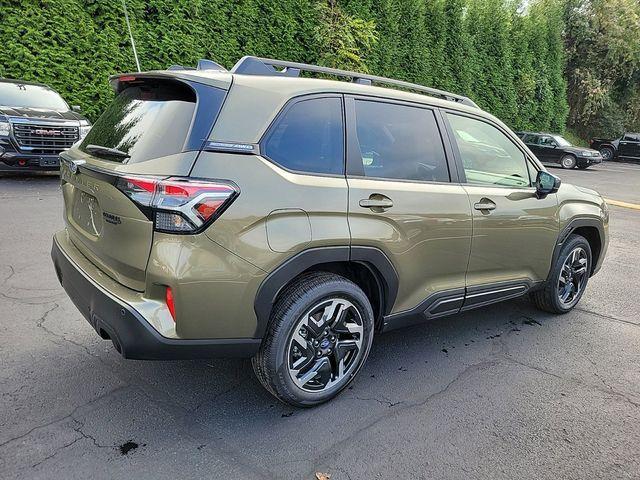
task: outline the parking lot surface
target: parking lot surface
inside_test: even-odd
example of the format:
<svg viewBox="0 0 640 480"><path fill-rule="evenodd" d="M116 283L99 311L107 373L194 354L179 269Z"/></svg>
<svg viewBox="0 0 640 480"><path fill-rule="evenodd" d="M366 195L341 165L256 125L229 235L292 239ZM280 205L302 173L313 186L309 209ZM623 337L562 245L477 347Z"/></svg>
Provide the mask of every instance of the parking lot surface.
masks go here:
<svg viewBox="0 0 640 480"><path fill-rule="evenodd" d="M314 479L317 471L331 475L331 479L448 478L525 478L548 479L640 478L640 229L640 210L612 206L611 241L607 258L600 273L591 280L584 298L575 310L561 317L540 313L526 300L511 301L377 337L368 361L357 380L335 400L316 409L300 410L278 403L256 382L248 360L220 360L177 362L143 362L122 359L108 342L101 340L82 317L58 284L49 256L52 233L62 227L62 203L57 176L0 177L0 479L88 479L137 478ZM581 171L550 170L565 181L597 189L607 198L640 205L640 166L613 163Z"/></svg>

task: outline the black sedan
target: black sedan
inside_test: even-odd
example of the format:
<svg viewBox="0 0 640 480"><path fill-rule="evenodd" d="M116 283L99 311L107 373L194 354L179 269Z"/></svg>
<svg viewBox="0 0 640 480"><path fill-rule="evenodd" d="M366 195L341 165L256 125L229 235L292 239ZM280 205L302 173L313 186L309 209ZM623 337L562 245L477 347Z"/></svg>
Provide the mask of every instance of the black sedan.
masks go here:
<svg viewBox="0 0 640 480"><path fill-rule="evenodd" d="M547 133L527 132L516 132L526 145L536 156L542 163L558 164L567 169L571 169L576 167L580 169L585 169L592 165L601 163L603 159L601 154L596 150L575 146L559 135Z"/></svg>

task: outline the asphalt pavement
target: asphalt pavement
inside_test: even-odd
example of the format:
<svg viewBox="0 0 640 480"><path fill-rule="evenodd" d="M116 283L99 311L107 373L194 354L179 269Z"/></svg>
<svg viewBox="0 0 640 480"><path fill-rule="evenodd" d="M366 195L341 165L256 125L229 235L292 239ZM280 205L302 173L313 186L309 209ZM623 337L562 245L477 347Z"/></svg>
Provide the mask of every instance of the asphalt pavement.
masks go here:
<svg viewBox="0 0 640 480"><path fill-rule="evenodd" d="M640 478L640 228L640 209L612 206L610 249L601 272L590 281L586 294L576 309L563 317L540 313L526 300L511 301L376 337L367 365L350 388L330 403L310 410L293 409L276 401L256 382L248 360L149 362L123 360L111 346L96 335L59 286L49 256L52 233L62 227L62 201L56 176L0 177L0 479L17 479L314 479L317 472L331 475L331 479L583 479ZM597 189L612 200L640 204L640 166L613 163L581 171L550 170L565 181Z"/></svg>

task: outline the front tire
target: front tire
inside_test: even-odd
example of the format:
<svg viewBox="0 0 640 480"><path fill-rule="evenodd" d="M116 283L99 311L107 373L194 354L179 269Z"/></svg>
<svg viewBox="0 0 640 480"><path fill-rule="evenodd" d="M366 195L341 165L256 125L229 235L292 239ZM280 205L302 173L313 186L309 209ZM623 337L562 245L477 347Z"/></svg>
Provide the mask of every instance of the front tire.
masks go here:
<svg viewBox="0 0 640 480"><path fill-rule="evenodd" d="M600 149L601 156L602 154L603 161L609 161L613 160L615 152L614 152L613 148L609 147L604 147Z"/></svg>
<svg viewBox="0 0 640 480"><path fill-rule="evenodd" d="M267 390L283 402L300 407L311 407L332 399L352 381L366 360L372 343L374 328L374 316L369 299L357 285L345 278L335 274L324 272L315 272L302 276L285 289L274 306L270 320L270 325L258 353L252 360L254 371L258 379Z"/></svg>
<svg viewBox="0 0 640 480"><path fill-rule="evenodd" d="M543 288L532 293L532 298L539 309L552 313L561 314L571 311L577 304L585 291L591 271L592 261L592 253L589 243L583 236L573 234L567 238L552 268L548 279Z"/></svg>
<svg viewBox="0 0 640 480"><path fill-rule="evenodd" d="M560 163L563 168L568 169L572 169L575 167L577 162L575 157L572 155L567 155L563 156Z"/></svg>

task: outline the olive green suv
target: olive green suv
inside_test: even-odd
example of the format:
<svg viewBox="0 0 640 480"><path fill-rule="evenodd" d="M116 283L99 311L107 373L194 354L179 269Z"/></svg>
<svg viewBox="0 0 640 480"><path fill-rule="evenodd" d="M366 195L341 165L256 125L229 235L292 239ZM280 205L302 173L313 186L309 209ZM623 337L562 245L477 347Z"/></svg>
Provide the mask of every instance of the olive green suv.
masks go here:
<svg viewBox="0 0 640 480"><path fill-rule="evenodd" d="M374 334L527 294L544 310L560 314L571 310L583 296L589 277L600 269L608 244L608 207L597 192L565 184L549 173L511 130L463 96L390 79L276 60L244 57L229 72L211 61L201 61L196 70L177 66L164 71L118 75L110 79L117 95L83 141L62 154L61 180L66 228L54 235L52 255L59 280L77 307L101 337L110 340L126 359L181 359L242 356L252 357L255 373L266 389L283 401L300 406L312 406L332 398L352 381L368 357Z"/></svg>

